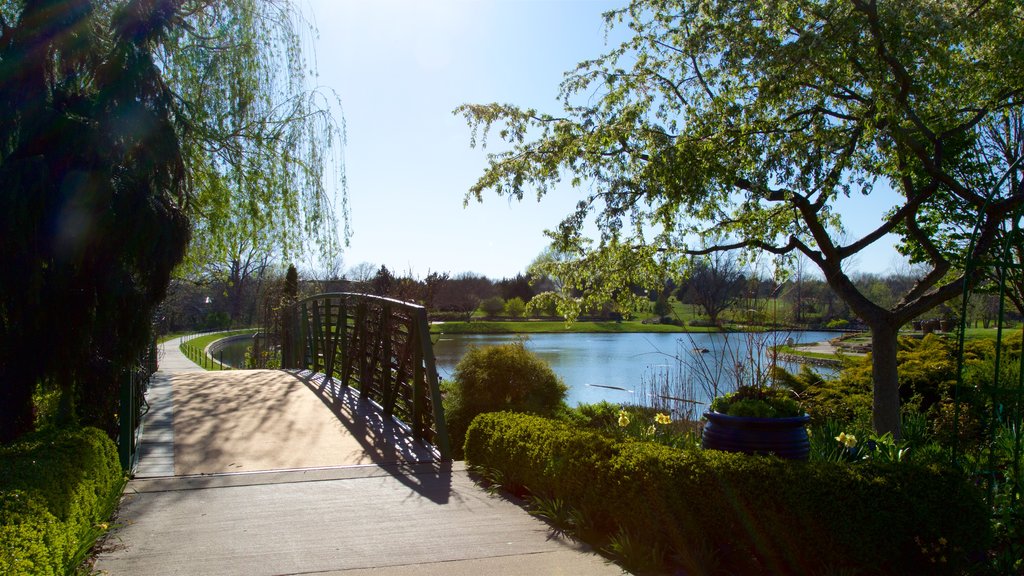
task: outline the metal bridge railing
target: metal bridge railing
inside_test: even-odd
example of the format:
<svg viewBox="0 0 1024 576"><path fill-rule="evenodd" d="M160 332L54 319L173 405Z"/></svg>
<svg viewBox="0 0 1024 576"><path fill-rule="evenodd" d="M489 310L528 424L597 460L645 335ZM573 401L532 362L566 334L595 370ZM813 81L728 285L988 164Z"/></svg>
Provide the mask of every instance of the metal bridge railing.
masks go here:
<svg viewBox="0 0 1024 576"><path fill-rule="evenodd" d="M445 461L451 456L435 362L425 308L418 305L382 297L351 293L327 293L308 297L290 306L285 312L281 336L283 368L311 370L325 375L330 382L359 389L361 399L377 402L386 416L393 417L411 428L414 438L433 444Z"/></svg>

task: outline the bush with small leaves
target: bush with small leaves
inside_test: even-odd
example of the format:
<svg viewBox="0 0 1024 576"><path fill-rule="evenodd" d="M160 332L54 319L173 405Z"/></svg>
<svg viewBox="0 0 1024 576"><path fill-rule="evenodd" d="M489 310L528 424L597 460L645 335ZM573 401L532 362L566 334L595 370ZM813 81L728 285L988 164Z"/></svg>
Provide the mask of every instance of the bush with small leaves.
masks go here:
<svg viewBox="0 0 1024 576"><path fill-rule="evenodd" d="M444 406L451 444L456 457L460 456L467 427L474 417L481 413L497 411L513 411L549 416L565 410L564 399L568 388L543 360L525 348L521 341L509 344L471 349L456 366L452 380L444 384Z"/></svg>
<svg viewBox="0 0 1024 576"><path fill-rule="evenodd" d="M699 573L716 567L740 574L828 574L837 569L856 569L863 574L957 574L987 547L990 535L988 512L977 489L955 471L939 467L866 461L854 465L832 462L794 462L768 457L692 449L679 450L648 442L617 442L602 434L574 428L566 423L523 414L489 413L474 419L465 442L467 464L498 471L518 494L539 496L579 511L593 531L605 535L602 544L636 559L663 557L672 564L664 569ZM942 542L946 561L937 567L918 542Z"/></svg>
<svg viewBox="0 0 1024 576"><path fill-rule="evenodd" d="M15 444L0 448L0 574L63 575L73 569L98 534L97 527L106 520L124 484L116 446L103 432L94 427L78 430L49 430L28 435Z"/></svg>

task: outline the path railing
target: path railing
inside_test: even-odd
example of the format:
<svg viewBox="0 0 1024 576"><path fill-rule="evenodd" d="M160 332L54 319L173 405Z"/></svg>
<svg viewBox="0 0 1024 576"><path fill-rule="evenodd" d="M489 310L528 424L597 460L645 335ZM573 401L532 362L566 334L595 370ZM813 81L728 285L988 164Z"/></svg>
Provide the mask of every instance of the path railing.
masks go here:
<svg viewBox="0 0 1024 576"><path fill-rule="evenodd" d="M121 368L119 399L119 416L118 445L119 459L123 470L127 473L132 473L138 463L138 452L142 429L140 420L149 407L145 400L145 393L152 375L157 369L157 351L155 338L146 351L134 363Z"/></svg>
<svg viewBox="0 0 1024 576"><path fill-rule="evenodd" d="M224 331L213 331L209 332L202 332L192 333L182 337L180 348L187 358L206 370L228 370L233 369L223 363L223 354L216 359L207 354L205 347L198 346L191 344L192 340L212 334L223 332Z"/></svg>
<svg viewBox="0 0 1024 576"><path fill-rule="evenodd" d="M435 445L443 459L450 459L449 444L426 311L422 306L382 297L351 293L326 293L300 300L285 311L282 336L282 368L302 369L324 374L329 382L359 390L361 399L376 402L386 415L395 418L411 428L414 438Z"/></svg>

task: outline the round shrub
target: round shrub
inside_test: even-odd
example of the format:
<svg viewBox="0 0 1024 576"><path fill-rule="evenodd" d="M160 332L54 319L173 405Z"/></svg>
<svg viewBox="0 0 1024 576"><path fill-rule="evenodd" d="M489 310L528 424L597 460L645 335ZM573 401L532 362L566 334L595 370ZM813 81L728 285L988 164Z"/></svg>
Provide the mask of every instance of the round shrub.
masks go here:
<svg viewBox="0 0 1024 576"><path fill-rule="evenodd" d="M530 413L540 415L553 415L563 407L567 387L543 360L525 348L522 342L471 349L456 366L452 381L444 385L444 406L451 442L456 456L460 458L466 430L474 417L484 412L508 411Z"/></svg>

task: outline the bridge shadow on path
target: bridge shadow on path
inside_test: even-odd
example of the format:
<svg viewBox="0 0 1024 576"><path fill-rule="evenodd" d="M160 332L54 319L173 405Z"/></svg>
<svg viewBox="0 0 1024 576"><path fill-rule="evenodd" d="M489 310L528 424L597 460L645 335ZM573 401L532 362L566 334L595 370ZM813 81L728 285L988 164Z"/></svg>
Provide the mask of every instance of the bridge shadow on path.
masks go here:
<svg viewBox="0 0 1024 576"><path fill-rule="evenodd" d="M414 440L406 427L384 415L374 403L360 400L357 391L328 386L323 375L270 370L238 370L172 374L171 378L174 410L174 475L184 476L293 470L347 466L376 466L432 502L445 503L450 496L451 465L440 462L433 448Z"/></svg>
<svg viewBox="0 0 1024 576"><path fill-rule="evenodd" d="M386 416L377 404L360 398L358 390L344 386L320 373L305 371L286 371L303 382L332 412L373 463L381 465L394 464L398 466L383 466L394 473L394 477L422 496L440 504L446 504L451 494L452 463L442 461L437 449L414 439L410 429L393 418Z"/></svg>
<svg viewBox="0 0 1024 576"><path fill-rule="evenodd" d="M321 375L278 371L168 372L164 374L170 389L160 400L173 402L173 438L173 476L169 471L131 480L120 505L115 532L106 538L94 569L110 576L216 574L226 576L259 576L313 574L400 576L439 574L533 576L539 574L620 574L620 570L582 545L552 537L546 525L511 502L488 495L475 484L461 463L440 463L430 448L413 440L406 427L383 415L373 402L361 402L354 390L340 390Z"/></svg>

